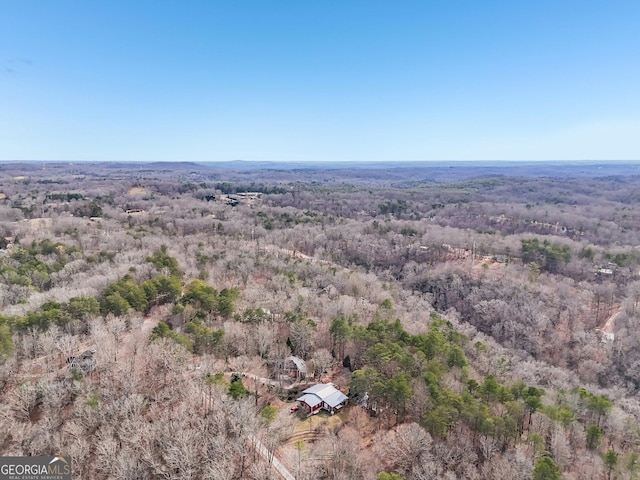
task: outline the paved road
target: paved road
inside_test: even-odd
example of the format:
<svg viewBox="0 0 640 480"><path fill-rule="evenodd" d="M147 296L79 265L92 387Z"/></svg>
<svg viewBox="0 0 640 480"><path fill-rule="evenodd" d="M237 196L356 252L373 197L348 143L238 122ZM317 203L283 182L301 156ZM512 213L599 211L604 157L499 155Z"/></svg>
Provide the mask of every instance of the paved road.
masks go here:
<svg viewBox="0 0 640 480"><path fill-rule="evenodd" d="M288 470L279 460L275 455L275 452L272 456L264 445L258 438L253 435L248 436L254 445L258 452L266 461L272 465L284 480L296 480L295 478ZM207 398L204 390L202 394L206 405ZM250 378L256 377L258 379L262 378L254 375ZM250 374L244 374L247 375L252 375Z"/></svg>
<svg viewBox="0 0 640 480"><path fill-rule="evenodd" d="M622 310L619 310L612 315L611 315L609 319L607 320L602 329L602 332L607 333L614 333L614 328L615 322L620 315L622 314Z"/></svg>
<svg viewBox="0 0 640 480"><path fill-rule="evenodd" d="M251 434L250 438L257 450L264 458L268 463L271 457L271 464L276 470L284 480L296 480L295 478L278 459L275 455L271 455L267 449L262 443L259 439L252 435Z"/></svg>

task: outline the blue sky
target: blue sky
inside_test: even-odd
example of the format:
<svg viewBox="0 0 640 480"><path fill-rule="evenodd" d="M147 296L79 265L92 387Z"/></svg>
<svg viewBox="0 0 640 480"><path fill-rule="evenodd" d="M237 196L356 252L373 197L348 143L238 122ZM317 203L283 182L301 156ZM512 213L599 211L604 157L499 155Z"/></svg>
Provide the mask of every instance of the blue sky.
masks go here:
<svg viewBox="0 0 640 480"><path fill-rule="evenodd" d="M492 160L523 160L640 159L640 5L639 1L544 0L532 1L296 1L130 1L0 0L0 160L47 160L224 161L233 159L287 161Z"/></svg>

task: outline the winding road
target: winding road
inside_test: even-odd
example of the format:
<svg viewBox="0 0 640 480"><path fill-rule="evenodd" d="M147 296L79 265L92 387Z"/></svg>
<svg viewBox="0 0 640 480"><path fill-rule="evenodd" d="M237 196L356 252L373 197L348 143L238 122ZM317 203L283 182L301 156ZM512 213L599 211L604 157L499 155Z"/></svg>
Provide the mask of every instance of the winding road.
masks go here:
<svg viewBox="0 0 640 480"><path fill-rule="evenodd" d="M288 480L296 480L295 478L279 460L275 455L276 454L271 455L267 448L263 445L261 441L253 435L249 437L257 450L269 464L273 466L283 479Z"/></svg>

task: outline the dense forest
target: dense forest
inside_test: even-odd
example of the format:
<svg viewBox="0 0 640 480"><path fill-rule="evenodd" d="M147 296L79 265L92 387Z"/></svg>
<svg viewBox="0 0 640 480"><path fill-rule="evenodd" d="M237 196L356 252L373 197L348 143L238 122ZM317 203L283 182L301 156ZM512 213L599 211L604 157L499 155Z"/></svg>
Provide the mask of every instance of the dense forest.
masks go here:
<svg viewBox="0 0 640 480"><path fill-rule="evenodd" d="M519 166L351 166L270 168L252 165L7 163L0 166L0 442L1 455L71 455L75 479L382 479L635 479L640 475L640 218L640 169L637 165ZM294 407L300 391L318 382L331 382L350 398L344 410L308 416ZM292 379L286 363L292 357L305 363L305 374Z"/></svg>

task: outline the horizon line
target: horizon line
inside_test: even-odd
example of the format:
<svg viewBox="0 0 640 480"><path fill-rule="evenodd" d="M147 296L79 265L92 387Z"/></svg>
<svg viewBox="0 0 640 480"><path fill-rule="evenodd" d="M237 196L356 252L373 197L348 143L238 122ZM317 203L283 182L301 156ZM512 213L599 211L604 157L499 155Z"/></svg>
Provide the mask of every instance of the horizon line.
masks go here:
<svg viewBox="0 0 640 480"><path fill-rule="evenodd" d="M633 163L640 162L640 158L636 159L511 159L507 160L481 159L451 159L429 160L243 160L239 159L227 160L106 160L79 160L57 159L1 159L0 163L115 163L174 163L191 164L260 163L285 164L382 164L397 163L401 164L416 163L587 163L616 162Z"/></svg>

